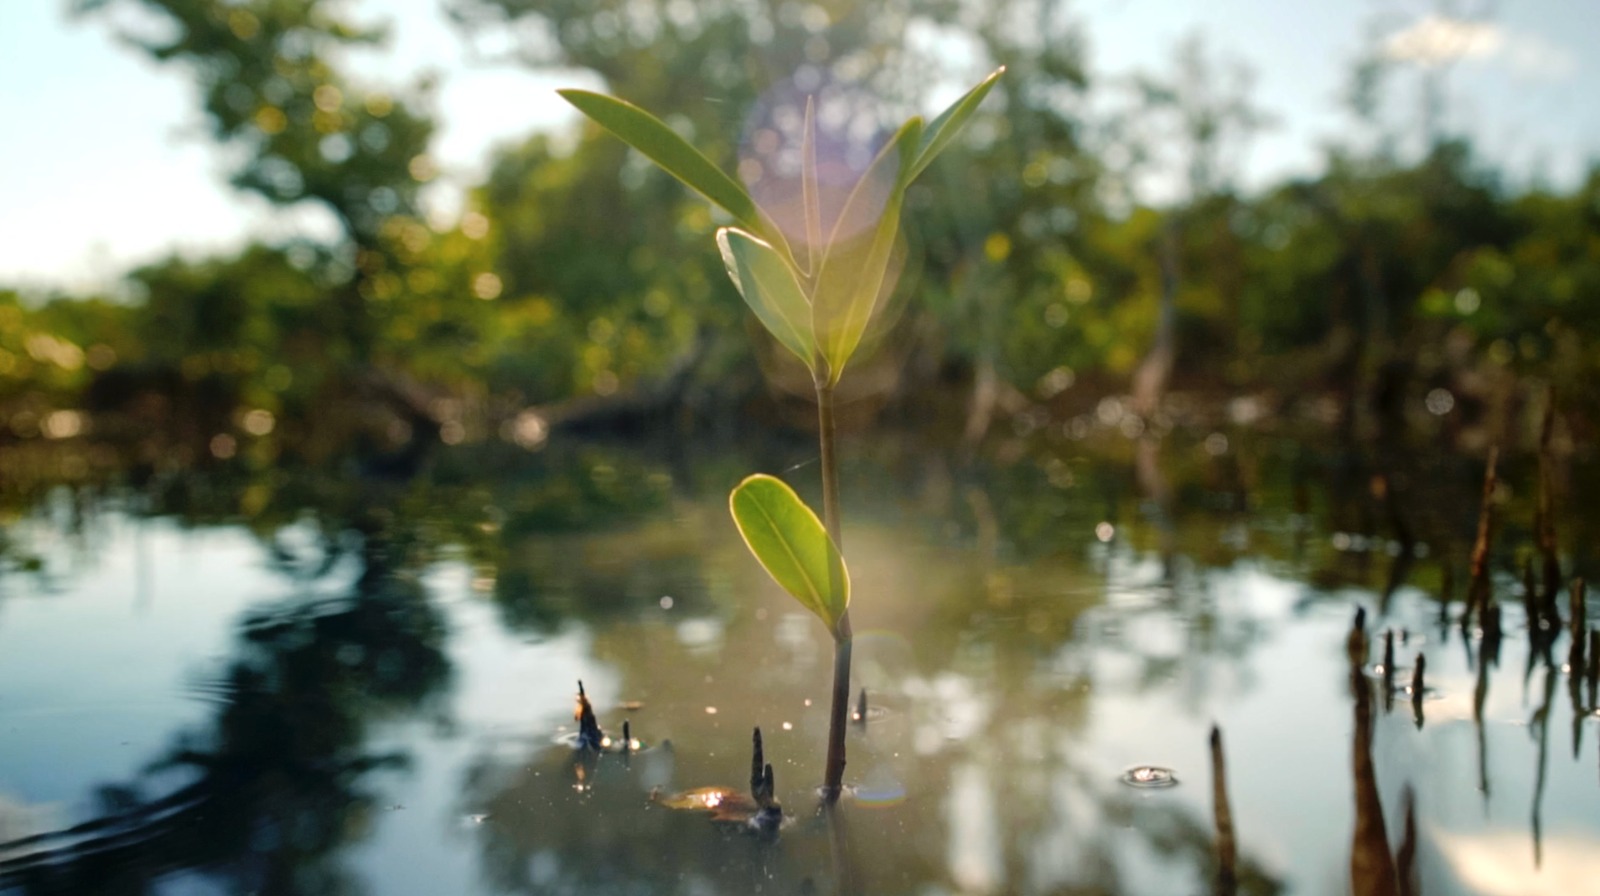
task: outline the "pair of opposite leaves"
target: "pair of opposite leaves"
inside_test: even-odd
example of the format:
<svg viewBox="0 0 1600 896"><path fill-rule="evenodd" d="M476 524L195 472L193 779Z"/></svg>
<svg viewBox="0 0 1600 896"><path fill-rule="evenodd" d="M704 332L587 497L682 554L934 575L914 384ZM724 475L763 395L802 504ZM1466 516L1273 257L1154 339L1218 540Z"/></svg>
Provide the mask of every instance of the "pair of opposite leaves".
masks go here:
<svg viewBox="0 0 1600 896"><path fill-rule="evenodd" d="M896 240L906 188L959 133L1004 70L1002 66L928 123L915 116L902 125L875 157L847 197L828 241L822 241L816 172L814 110L808 101L802 145L802 186L807 232L805 259L798 258L779 227L746 190L658 118L629 103L603 94L571 89L559 91L576 108L726 212L746 228L721 227L715 236L728 273L748 305L774 337L807 365L819 387L835 385L860 342L877 301ZM781 480L761 473L743 480L730 496L731 513L747 545L775 581L835 632L849 602L849 578L840 552L813 511ZM876 216L863 235L844 236L844 230Z"/></svg>

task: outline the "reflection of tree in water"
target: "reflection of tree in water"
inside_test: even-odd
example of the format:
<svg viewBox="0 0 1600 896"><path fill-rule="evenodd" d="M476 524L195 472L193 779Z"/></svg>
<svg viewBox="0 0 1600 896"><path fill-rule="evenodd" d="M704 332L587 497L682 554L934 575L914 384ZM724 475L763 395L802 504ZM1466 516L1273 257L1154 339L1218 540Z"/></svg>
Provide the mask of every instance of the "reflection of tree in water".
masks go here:
<svg viewBox="0 0 1600 896"><path fill-rule="evenodd" d="M520 541L498 568L495 593L505 625L517 631L550 632L572 622L598 624L632 614L660 611L660 599L668 597L679 614L700 612L711 605L700 549L708 547L699 526L686 526L668 518L620 527L614 531L586 536L556 535Z"/></svg>
<svg viewBox="0 0 1600 896"><path fill-rule="evenodd" d="M99 816L70 828L0 845L0 889L30 892L151 892L171 874L193 871L218 879L228 892L354 892L360 888L334 860L338 849L370 826L375 806L372 772L405 763L404 755L374 753L365 745L372 720L416 710L446 682L445 625L417 576L448 547L459 547L469 563L497 569L535 534L612 525L662 505L668 481L629 452L582 448L549 450L530 463L527 453L492 447L435 457L405 477L376 475L358 450L326 467L256 464L244 458L203 469L156 471L132 461L116 475L70 489L68 531L79 531L102 513L124 509L194 527L242 522L261 540L269 568L293 582L294 599L253 609L239 624L234 656L222 671L197 688L219 704L208 727L180 733L139 779L101 787ZM534 587L517 589L515 574L507 577L517 605L535 616L558 620L577 609ZM5 489L24 507L50 493L42 482L37 489Z"/></svg>
<svg viewBox="0 0 1600 896"><path fill-rule="evenodd" d="M415 708L446 681L450 670L442 648L446 628L409 564L406 533L373 525L371 516L357 526L362 566L347 595L255 609L241 622L235 656L222 674L204 686L220 703L209 728L181 733L138 781L101 788L101 816L69 829L0 845L0 887L40 893L154 893L171 874L190 871L215 879L230 892L283 893L349 893L360 889L333 860L337 849L368 826L374 803L370 772L403 763L404 755L372 753L365 744L370 720ZM170 791L172 780L188 781Z"/></svg>

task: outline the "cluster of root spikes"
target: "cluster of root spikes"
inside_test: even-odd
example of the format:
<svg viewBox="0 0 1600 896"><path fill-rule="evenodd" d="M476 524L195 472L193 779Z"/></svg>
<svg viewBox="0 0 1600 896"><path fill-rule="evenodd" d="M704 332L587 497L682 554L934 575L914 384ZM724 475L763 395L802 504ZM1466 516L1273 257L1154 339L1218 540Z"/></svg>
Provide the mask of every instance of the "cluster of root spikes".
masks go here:
<svg viewBox="0 0 1600 896"><path fill-rule="evenodd" d="M750 787L748 799L729 788L705 788L661 800L653 794L651 798L670 808L699 809L712 812L712 821L740 824L760 834L775 834L782 825L784 818L782 807L775 795L775 779L773 767L766 759L761 731L757 726L753 730ZM613 752L630 753L636 748L629 723L624 720L622 739L617 743L605 735L599 724L593 708L580 679L576 699L575 716L579 729L574 747L575 751L596 753Z"/></svg>

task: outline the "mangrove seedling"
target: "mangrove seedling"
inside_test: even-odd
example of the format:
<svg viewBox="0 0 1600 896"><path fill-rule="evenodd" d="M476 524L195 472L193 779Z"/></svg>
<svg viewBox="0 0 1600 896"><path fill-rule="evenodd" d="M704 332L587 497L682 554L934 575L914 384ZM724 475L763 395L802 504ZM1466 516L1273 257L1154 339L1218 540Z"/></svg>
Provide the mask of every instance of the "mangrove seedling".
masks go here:
<svg viewBox="0 0 1600 896"><path fill-rule="evenodd" d="M800 146L801 206L805 224L791 235L740 185L659 119L622 99L580 90L559 91L576 108L727 213L738 223L716 231L716 241L729 275L743 299L777 342L798 357L811 373L818 410L823 521L782 482L764 474L741 481L729 499L734 519L751 551L776 582L824 622L836 644L824 797L830 803L841 794L849 700L852 631L848 614L849 580L842 556L833 392L860 343L886 284L892 254L899 235L901 210L909 184L955 139L1002 73L1001 67L929 122L915 116L903 124L877 153L830 220L824 222L818 177L815 103L807 101Z"/></svg>

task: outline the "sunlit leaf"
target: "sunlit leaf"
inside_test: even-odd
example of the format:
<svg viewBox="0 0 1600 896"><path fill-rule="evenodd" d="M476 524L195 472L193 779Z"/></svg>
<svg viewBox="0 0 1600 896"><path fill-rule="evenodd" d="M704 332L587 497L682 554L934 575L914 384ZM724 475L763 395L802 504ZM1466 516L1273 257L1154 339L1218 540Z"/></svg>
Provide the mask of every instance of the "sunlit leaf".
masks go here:
<svg viewBox="0 0 1600 896"><path fill-rule="evenodd" d="M849 603L849 578L844 561L820 520L787 484L768 474L755 474L742 481L730 494L730 508L737 527L752 553L771 577L834 632Z"/></svg>
<svg viewBox="0 0 1600 896"><path fill-rule="evenodd" d="M922 119L914 117L905 123L876 157L844 203L816 278L812 308L813 334L828 365L829 382L837 383L849 358L859 344L880 293L897 235L905 188L922 128Z"/></svg>
<svg viewBox="0 0 1600 896"><path fill-rule="evenodd" d="M815 104L814 98L808 96L805 112L801 151L803 209L805 217L805 230L807 246L805 274L809 275L817 269L818 253L822 251L820 193L817 174Z"/></svg>
<svg viewBox="0 0 1600 896"><path fill-rule="evenodd" d="M725 227L717 231L716 240L730 276L747 303L770 332L809 367L813 364L815 355L810 304L785 259L769 244L741 230Z"/></svg>
<svg viewBox="0 0 1600 896"><path fill-rule="evenodd" d="M922 172L949 144L959 133L1005 70L1004 65L988 76L930 122L922 133L915 160L909 169L908 182Z"/></svg>
<svg viewBox="0 0 1600 896"><path fill-rule="evenodd" d="M740 185L657 117L632 104L612 96L576 89L562 89L557 92L582 113L601 125L679 180L725 210L737 220L775 245L786 258L791 251L778 228Z"/></svg>
<svg viewBox="0 0 1600 896"><path fill-rule="evenodd" d="M669 173L752 228L760 228L759 213L753 200L742 187L658 118L630 103L607 95L575 89L564 89L557 92L581 112L643 154Z"/></svg>

